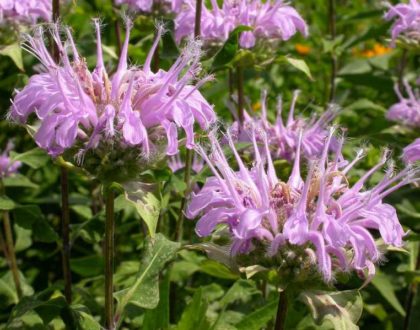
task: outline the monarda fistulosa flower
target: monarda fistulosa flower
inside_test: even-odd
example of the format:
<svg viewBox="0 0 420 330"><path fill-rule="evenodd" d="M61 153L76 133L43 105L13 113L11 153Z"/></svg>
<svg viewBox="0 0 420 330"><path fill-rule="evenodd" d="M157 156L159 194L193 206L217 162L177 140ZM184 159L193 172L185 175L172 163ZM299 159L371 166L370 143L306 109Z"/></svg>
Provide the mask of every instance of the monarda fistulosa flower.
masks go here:
<svg viewBox="0 0 420 330"><path fill-rule="evenodd" d="M54 157L64 153L77 156L80 162L85 161L84 167L94 167L107 162L111 168L120 167L131 168L134 173L140 157L144 161L160 155L162 147L166 148L166 155L178 154L178 128L182 128L186 136L186 148L194 147L194 125L196 121L205 130L215 121L216 117L212 107L197 89L212 77L206 77L192 84L197 79L200 72L200 44L194 41L190 42L176 61L168 71L161 70L151 72L151 60L163 31L163 26L158 27L157 36L142 68L127 65L127 55L131 22L127 22L127 32L117 69L110 78L103 63L99 22L95 21L97 37L97 64L93 71L89 70L83 57L79 55L69 29L66 29L67 40L64 44L60 38L58 27L54 25L52 35L58 47L60 55L60 63L55 62L46 48L42 28L37 28L34 36L28 36L25 48L39 59L46 71L32 76L24 89L16 93L10 113L12 119L21 123L27 123L31 114L40 120L34 136L36 143Z"/></svg>
<svg viewBox="0 0 420 330"><path fill-rule="evenodd" d="M317 119L314 115L311 119L295 116L295 109L299 91L295 91L292 100L286 122L282 117L282 100L279 96L277 104L277 114L275 122L271 123L267 117L267 93L263 91L261 99L261 116L257 117L252 116L244 110L244 120L241 125L237 119L230 128L230 132L234 140L240 142L251 142L251 136L254 129L258 143L264 141L259 133L267 136L270 151L273 158L291 161L295 158L299 136L299 132L302 132L302 139L301 148L305 157L310 158L320 156L324 147L325 139L328 135L328 127L336 116L337 112L336 107L332 106ZM337 142L334 138L331 144L332 149L337 146ZM265 151L261 150L262 154Z"/></svg>
<svg viewBox="0 0 420 330"><path fill-rule="evenodd" d="M18 170L21 166L21 162L12 160L10 156L10 152L14 147L13 143L9 142L6 147L4 151L0 154L0 179L8 177L13 174L17 173Z"/></svg>
<svg viewBox="0 0 420 330"><path fill-rule="evenodd" d="M420 3L416 0L411 0L407 3L402 3L395 5L387 4L389 9L385 16L385 20L394 20L391 30L392 44L394 47L398 37L402 36L406 39L418 42L420 42Z"/></svg>
<svg viewBox="0 0 420 330"><path fill-rule="evenodd" d="M207 180L200 192L193 194L185 214L191 219L199 217L195 232L202 238L215 232L228 234L230 242L229 252L239 266L260 265L267 268L275 267L285 279L290 267L295 267L292 276L293 281L318 274L327 282L331 281L337 273L354 270L370 279L375 273L375 263L381 260L382 252L375 238L380 237L385 244L398 247L403 245L404 232L394 207L383 202L384 198L402 186L416 181L420 170L408 167L395 174L392 164L377 185L368 186L369 179L387 163L389 152L385 151L379 163L357 178L351 175L351 170L363 157L363 150L359 151L353 160L348 161L343 158L341 152L344 138L338 138L337 152L329 154L333 133L332 128L325 141L322 155L308 162L306 178L302 178L300 155L302 144L302 133L298 142L297 153L290 176L286 181L279 180L269 152L267 138L263 142L266 158L262 157L254 134L252 138L255 158L252 166L248 168L241 159L228 132L227 139L237 164L237 171L231 167L214 134L210 134L211 154L198 145L197 151L207 162L214 175Z"/></svg>
<svg viewBox="0 0 420 330"><path fill-rule="evenodd" d="M413 142L407 146L403 149L403 159L408 163L410 163L415 162L420 160L420 137Z"/></svg>
<svg viewBox="0 0 420 330"><path fill-rule="evenodd" d="M46 21L50 21L52 16L52 0L0 0L0 24L9 22L28 23L36 23L40 19Z"/></svg>
<svg viewBox="0 0 420 330"><path fill-rule="evenodd" d="M180 11L183 1L184 0L115 0L115 4L120 5L127 5L132 10L138 12L151 13L156 7L159 11L168 12L176 12Z"/></svg>
<svg viewBox="0 0 420 330"><path fill-rule="evenodd" d="M390 107L387 114L387 118L390 120L399 122L407 126L414 127L420 127L420 95L411 88L405 81L404 83L408 97L403 97L397 85L395 88L396 93L399 99L399 102Z"/></svg>
<svg viewBox="0 0 420 330"><path fill-rule="evenodd" d="M288 40L299 31L305 36L309 33L306 23L294 8L281 0L274 1L248 0L225 0L220 8L216 0L211 0L211 8L209 8L203 3L201 18L201 33L200 37L206 44L219 43L226 41L230 33L236 28L240 26L249 26L253 31L246 31L241 33L239 42L241 47L246 48L253 48L259 39L266 40ZM178 43L186 37L192 36L194 32L195 20L196 4L194 0L186 0L175 20L175 36Z"/></svg>

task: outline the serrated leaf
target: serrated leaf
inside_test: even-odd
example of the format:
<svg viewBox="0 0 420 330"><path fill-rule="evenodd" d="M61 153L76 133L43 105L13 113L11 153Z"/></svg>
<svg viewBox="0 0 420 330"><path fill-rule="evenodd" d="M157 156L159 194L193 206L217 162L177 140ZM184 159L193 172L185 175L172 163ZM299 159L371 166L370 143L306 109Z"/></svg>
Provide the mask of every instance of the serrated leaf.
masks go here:
<svg viewBox="0 0 420 330"><path fill-rule="evenodd" d="M17 161L19 161L29 166L34 169L37 169L45 165L49 160L50 159L46 152L39 148L35 148L33 149L28 151L20 154L17 153L12 151L10 153L12 160Z"/></svg>
<svg viewBox="0 0 420 330"><path fill-rule="evenodd" d="M301 293L299 297L310 309L312 317L318 326L326 329L345 330L349 330L358 329L357 323L361 316L363 308L363 304L361 296L358 290L348 290L346 291L335 292L323 291L308 291Z"/></svg>
<svg viewBox="0 0 420 330"><path fill-rule="evenodd" d="M134 304L137 306L144 308L151 309L156 307L159 301L159 289L158 280L160 271L166 263L175 257L176 253L180 246L180 243L172 242L167 239L161 234L157 234L154 238L149 237L147 240L146 246L139 271L133 284L128 288L115 293L114 295L118 302L116 315L121 316L125 308L129 304Z"/></svg>
<svg viewBox="0 0 420 330"><path fill-rule="evenodd" d="M24 71L24 68L22 54L22 50L18 42L13 44L0 48L0 54L4 56L7 56L12 59L12 60L19 69L19 70Z"/></svg>
<svg viewBox="0 0 420 330"><path fill-rule="evenodd" d="M146 224L148 228L149 233L151 237L154 237L156 230L157 223L159 218L160 210L160 202L155 196L152 192L145 190L144 184L137 182L130 182L124 185L126 199L135 207L138 213Z"/></svg>

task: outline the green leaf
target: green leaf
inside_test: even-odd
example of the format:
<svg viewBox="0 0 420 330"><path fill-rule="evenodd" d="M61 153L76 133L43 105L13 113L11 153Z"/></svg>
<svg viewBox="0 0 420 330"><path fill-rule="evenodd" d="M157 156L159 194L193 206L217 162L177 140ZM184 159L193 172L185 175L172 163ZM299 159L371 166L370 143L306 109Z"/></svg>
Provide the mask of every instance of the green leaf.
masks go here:
<svg viewBox="0 0 420 330"><path fill-rule="evenodd" d="M92 255L84 257L76 258L72 258L70 261L71 270L76 273L82 276L89 277L100 275L103 271L104 267L104 261L102 257L97 255Z"/></svg>
<svg viewBox="0 0 420 330"><path fill-rule="evenodd" d="M196 329L205 330L209 328L209 323L206 318L206 313L208 305L203 296L202 288L200 288L195 291L192 301L188 304L183 313L180 320L177 325L175 329L178 330L192 330Z"/></svg>
<svg viewBox="0 0 420 330"><path fill-rule="evenodd" d="M277 300L272 300L266 304L262 307L254 311L243 318L239 323L235 324L236 330L259 330L264 328L267 324L276 314L278 302Z"/></svg>
<svg viewBox="0 0 420 330"><path fill-rule="evenodd" d="M146 310L144 317L143 325L143 329L148 330L169 329L170 322L169 319L169 294L170 282L169 280L170 276L168 271L165 276L161 277L159 288L159 302L156 308L151 310Z"/></svg>
<svg viewBox="0 0 420 330"><path fill-rule="evenodd" d="M386 300L401 316L405 316L405 312L403 307L402 307L395 294L393 286L388 276L381 272L377 271L371 282Z"/></svg>
<svg viewBox="0 0 420 330"><path fill-rule="evenodd" d="M6 211L13 210L16 206L16 205L13 200L12 200L6 196L0 196L0 210Z"/></svg>
<svg viewBox="0 0 420 330"><path fill-rule="evenodd" d="M224 68L230 64L230 63L235 57L239 49L239 37L241 32L248 31L252 30L252 28L245 26L239 26L230 33L229 37L226 41L223 46L215 56L211 68L212 71L216 71Z"/></svg>
<svg viewBox="0 0 420 330"><path fill-rule="evenodd" d="M324 329L347 330L358 329L357 323L361 316L363 308L363 304L361 296L358 290L348 290L346 291L335 292L321 291L307 291L300 294L299 298L309 307L312 316L318 327ZM307 328L300 325L300 328Z"/></svg>
<svg viewBox="0 0 420 330"><path fill-rule="evenodd" d="M245 280L244 279L240 279L234 283L229 289L224 296L220 301L221 306L226 306L232 303L239 301L246 303L251 300L252 296L261 294L261 291L256 288L254 282Z"/></svg>
<svg viewBox="0 0 420 330"><path fill-rule="evenodd" d="M139 182L131 182L124 185L126 199L135 207L138 213L146 224L148 228L150 236L154 237L156 230L157 223L159 218L160 210L160 201L155 197L153 193L145 190L143 184Z"/></svg>
<svg viewBox="0 0 420 330"><path fill-rule="evenodd" d="M15 247L15 251L18 252L24 250L29 247L31 246L32 242L31 236L32 232L31 230L25 229L16 224L14 226L14 230L16 234Z"/></svg>
<svg viewBox="0 0 420 330"><path fill-rule="evenodd" d="M0 307L6 307L10 305L15 304L19 301L13 278L11 271L7 271L0 279ZM31 296L34 292L33 288L29 284L27 280L23 274L19 271L19 276L22 292L24 296Z"/></svg>
<svg viewBox="0 0 420 330"><path fill-rule="evenodd" d="M280 62L284 62L288 63L294 67L295 68L302 72L312 81L314 80L311 73L309 68L306 62L302 59L298 59L287 56L282 56L276 61Z"/></svg>
<svg viewBox="0 0 420 330"><path fill-rule="evenodd" d="M234 273L226 266L214 260L206 260L201 263L200 268L201 271L212 276L224 279L231 279L233 280L239 278L239 275Z"/></svg>
<svg viewBox="0 0 420 330"><path fill-rule="evenodd" d="M48 155L42 149L38 148L34 148L34 149L28 151L24 153L19 154L14 152L10 152L12 160L17 161L19 161L29 166L34 169L37 169L45 165L49 160L50 159Z"/></svg>
<svg viewBox="0 0 420 330"><path fill-rule="evenodd" d="M0 53L1 55L10 57L15 64L19 69L19 70L24 71L24 68L22 54L22 50L18 42L1 48Z"/></svg>
<svg viewBox="0 0 420 330"><path fill-rule="evenodd" d="M15 187L34 188L38 188L38 185L29 180L27 177L21 174L18 173L11 176L4 178L3 181L5 187Z"/></svg>
<svg viewBox="0 0 420 330"><path fill-rule="evenodd" d="M75 330L100 330L103 328L102 327L97 320L93 318L93 316L89 314L87 308L81 305L72 305L71 308L71 316L72 320L71 320L75 328Z"/></svg>
<svg viewBox="0 0 420 330"><path fill-rule="evenodd" d="M114 295L118 302L116 315L121 316L126 306L130 303L142 308L153 309L158 305L159 299L159 287L158 280L160 271L166 263L175 257L176 253L180 246L180 243L172 242L168 240L161 234L157 234L154 238L148 237L146 246L140 269L132 286L128 288L115 293Z"/></svg>
<svg viewBox="0 0 420 330"><path fill-rule="evenodd" d="M23 228L32 230L33 236L34 239L39 241L48 243L58 241L58 235L54 230L49 224L43 215L40 208L35 205L28 205L26 206L22 206L16 207L13 211L14 218L17 224Z"/></svg>

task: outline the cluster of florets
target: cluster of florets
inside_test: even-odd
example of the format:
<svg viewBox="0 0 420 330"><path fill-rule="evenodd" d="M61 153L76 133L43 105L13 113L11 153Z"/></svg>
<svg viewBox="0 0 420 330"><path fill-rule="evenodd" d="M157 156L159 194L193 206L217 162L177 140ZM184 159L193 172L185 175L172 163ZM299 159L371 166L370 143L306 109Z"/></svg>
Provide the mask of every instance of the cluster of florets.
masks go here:
<svg viewBox="0 0 420 330"><path fill-rule="evenodd" d="M295 9L281 0L272 1L250 0L225 0L220 8L216 0L211 0L211 8L209 8L203 3L201 19L201 39L207 44L224 42L232 31L239 26L247 26L253 29L249 31L242 32L240 38L240 46L244 48L253 48L258 40L287 40L299 31L306 36L309 31L305 22ZM194 32L196 5L194 0L186 0L181 10L178 14L175 21L175 35L178 43L186 37L192 36Z"/></svg>
<svg viewBox="0 0 420 330"><path fill-rule="evenodd" d="M381 181L369 188L365 188L369 178L387 163L388 152L385 152L380 162L356 180L350 175L350 171L358 161L363 158L363 150L359 151L354 160L346 161L341 153L344 138L338 139L336 151L329 156L330 145L333 138L333 129L325 140L324 148L320 156L309 161L305 180L301 178L300 163L300 156L302 144L302 132L300 136L292 171L288 180L283 181L278 178L268 148L268 142L265 137L262 146L258 144L254 133L252 137L254 147L255 161L250 169L244 164L234 146L234 142L228 132L227 137L239 170L232 170L214 134L210 134L211 148L210 155L200 145L196 150L207 162L214 175L208 179L200 191L192 196L187 211L188 218L200 217L196 227L196 232L200 237L209 236L217 229L227 228L231 240L230 253L233 257L239 257L261 251L260 246L264 246L265 256L276 259L291 249L304 251L326 281L331 281L336 271L344 271L355 270L361 273L366 272L369 279L375 272L374 265L382 256L374 237L379 235L386 244L399 247L403 244L402 240L405 234L400 224L394 207L383 202L384 198L402 186L417 181L418 169L406 168L396 174L390 165ZM261 155L260 148L265 149L265 159Z"/></svg>
<svg viewBox="0 0 420 330"><path fill-rule="evenodd" d="M409 3L401 3L394 6L388 4L389 9L385 16L385 19L390 20L395 20L392 26L391 32L392 42L394 46L396 41L399 36L403 36L408 39L420 42L420 3L416 0L410 0Z"/></svg>
<svg viewBox="0 0 420 330"><path fill-rule="evenodd" d="M399 122L407 126L414 127L420 127L420 95L409 86L407 82L405 82L406 91L408 97L404 97L401 92L397 85L395 88L396 93L400 101L392 106L391 106L387 114L387 119Z"/></svg>
<svg viewBox="0 0 420 330"><path fill-rule="evenodd" d="M8 177L13 174L17 173L18 170L21 166L21 162L12 160L10 156L10 152L14 147L13 143L9 142L6 147L4 151L0 154L0 179L3 178Z"/></svg>
<svg viewBox="0 0 420 330"><path fill-rule="evenodd" d="M140 12L150 13L155 9L161 12L176 12L180 11L183 1L184 0L115 0L115 3L118 5L126 4L132 10Z"/></svg>
<svg viewBox="0 0 420 330"><path fill-rule="evenodd" d="M187 148L194 147L194 123L198 122L202 129L207 129L216 119L212 106L206 101L197 89L212 77L204 77L194 85L190 83L197 79L200 72L200 44L195 41L190 42L168 72L159 69L156 73L151 71L151 60L163 31L162 25L158 29L157 36L142 68L127 66L127 55L129 40L130 22L127 23L127 32L117 69L113 75L109 77L103 61L99 22L95 21L97 33L97 65L92 72L88 69L85 61L79 54L76 48L70 30L66 30L68 41L63 43L57 26L54 27L52 35L60 53L60 63L55 62L45 46L42 28L38 28L34 37L28 36L27 49L38 58L45 68L45 72L32 76L26 87L15 96L10 114L11 119L26 124L31 114L35 114L40 124L34 136L38 145L53 156L58 156L70 149L77 149L77 154L82 160L87 150L94 150L104 145L123 150L131 147L130 154L147 158L153 152L158 152L160 143L166 146L166 154L171 155L178 153L178 127L185 131ZM71 48L72 56L67 53Z"/></svg>
<svg viewBox="0 0 420 330"><path fill-rule="evenodd" d="M11 21L13 22L30 23L36 23L40 19L46 21L50 21L52 16L52 0L2 0L0 3L0 24Z"/></svg>
<svg viewBox="0 0 420 330"><path fill-rule="evenodd" d="M252 117L244 110L244 120L242 124L237 119L229 129L234 141L245 142L251 142L251 132L255 131L257 142L263 142L260 132L267 136L269 148L273 158L291 161L295 158L299 135L301 131L302 137L302 143L301 147L305 157L309 159L321 155L324 145L325 139L328 135L328 127L337 114L336 108L332 106L322 115L318 118L314 116L310 119L299 117L295 117L295 109L299 91L295 91L292 100L287 120L285 123L282 117L282 99L279 98L277 104L277 116L275 122L271 123L267 117L267 93L263 92L261 100L261 117ZM335 140L331 144L332 150L337 145Z"/></svg>

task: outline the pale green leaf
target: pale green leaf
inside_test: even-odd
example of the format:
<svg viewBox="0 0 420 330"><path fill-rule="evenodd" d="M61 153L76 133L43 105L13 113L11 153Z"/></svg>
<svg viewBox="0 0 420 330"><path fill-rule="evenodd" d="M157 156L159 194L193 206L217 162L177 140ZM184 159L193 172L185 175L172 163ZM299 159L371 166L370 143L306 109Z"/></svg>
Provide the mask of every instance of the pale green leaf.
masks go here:
<svg viewBox="0 0 420 330"><path fill-rule="evenodd" d="M169 241L161 234L157 234L154 238L148 237L146 246L139 271L134 282L130 287L115 293L114 295L118 302L116 314L120 316L124 311L127 304L133 304L143 308L152 309L156 307L159 301L159 285L158 283L159 273L166 263L175 257L176 253L180 246L179 243Z"/></svg>
<svg viewBox="0 0 420 330"><path fill-rule="evenodd" d="M4 56L7 56L12 59L12 60L19 69L19 70L24 71L24 68L22 54L22 50L18 42L13 44L0 48L0 54Z"/></svg>
<svg viewBox="0 0 420 330"><path fill-rule="evenodd" d="M6 211L14 209L16 206L16 205L13 200L12 200L6 196L0 196L0 210L2 210Z"/></svg>

